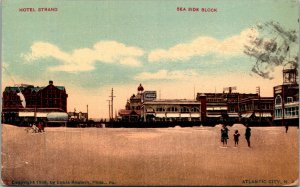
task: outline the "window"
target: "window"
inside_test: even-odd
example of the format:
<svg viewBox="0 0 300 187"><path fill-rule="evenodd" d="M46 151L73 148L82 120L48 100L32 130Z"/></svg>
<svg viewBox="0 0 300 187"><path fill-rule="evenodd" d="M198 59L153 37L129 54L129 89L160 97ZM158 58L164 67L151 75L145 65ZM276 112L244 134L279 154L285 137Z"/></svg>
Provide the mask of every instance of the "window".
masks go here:
<svg viewBox="0 0 300 187"><path fill-rule="evenodd" d="M275 105L281 105L282 101L282 99L280 95L277 95L275 99Z"/></svg>
<svg viewBox="0 0 300 187"><path fill-rule="evenodd" d="M282 110L280 109L276 109L275 112L275 118L281 118L282 116Z"/></svg>
<svg viewBox="0 0 300 187"><path fill-rule="evenodd" d="M291 116L291 108L286 108L285 110L285 114L287 117Z"/></svg>
<svg viewBox="0 0 300 187"><path fill-rule="evenodd" d="M49 105L47 106L52 107L53 107L53 100L49 100Z"/></svg>
<svg viewBox="0 0 300 187"><path fill-rule="evenodd" d="M229 108L229 112L235 112L235 107L234 106L230 106Z"/></svg>
<svg viewBox="0 0 300 187"><path fill-rule="evenodd" d="M293 102L293 97L287 97L287 103L289 103Z"/></svg>
<svg viewBox="0 0 300 187"><path fill-rule="evenodd" d="M168 110L166 111L171 112L177 112L179 110L175 107L170 107L166 109Z"/></svg>
<svg viewBox="0 0 300 187"><path fill-rule="evenodd" d="M166 110L162 107L160 107L156 108L157 113L158 112L162 112Z"/></svg>
<svg viewBox="0 0 300 187"><path fill-rule="evenodd" d="M181 110L181 112L189 112L189 109L186 107L182 107Z"/></svg>
<svg viewBox="0 0 300 187"><path fill-rule="evenodd" d="M285 109L285 113L286 117L298 117L299 113L299 111L298 107L289 107L291 108L287 108Z"/></svg>
<svg viewBox="0 0 300 187"><path fill-rule="evenodd" d="M191 112L199 112L199 108L195 107L194 106L191 110Z"/></svg>

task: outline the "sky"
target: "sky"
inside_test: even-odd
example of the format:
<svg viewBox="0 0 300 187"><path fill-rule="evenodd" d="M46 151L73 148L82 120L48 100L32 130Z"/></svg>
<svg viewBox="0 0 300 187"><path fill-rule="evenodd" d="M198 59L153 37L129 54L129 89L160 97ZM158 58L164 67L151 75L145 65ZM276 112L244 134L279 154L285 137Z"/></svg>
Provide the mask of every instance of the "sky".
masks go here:
<svg viewBox="0 0 300 187"><path fill-rule="evenodd" d="M89 0L85 1L77 0L52 0L44 1L22 0L2 0L2 90L7 86L24 83L39 86L47 86L49 80L53 80L55 86L65 86L68 96L68 111L79 111L86 112L86 105L89 105L89 116L93 118L108 118L108 100L112 87L115 95L114 106L116 111L125 107L126 102L132 94L136 94L139 83L143 85L145 90L156 90L160 99L194 99L194 93L203 92L222 92L224 87L236 86L239 93L255 93L256 87L260 86L262 96L273 96L273 87L282 83L282 67L275 68L273 73L274 79L268 80L250 72L256 61L243 53L244 45L261 34L254 25L271 21L277 22L286 29L299 31L298 21L298 2L294 0L259 0L255 1L245 0L138 0ZM39 12L37 8L56 8L58 11L46 12ZM36 12L21 12L20 8L34 8ZM202 12L201 8L213 8L217 12ZM190 8L199 8L198 12L187 11ZM184 11L178 11L179 7L187 9ZM293 50L298 52L297 46Z"/></svg>

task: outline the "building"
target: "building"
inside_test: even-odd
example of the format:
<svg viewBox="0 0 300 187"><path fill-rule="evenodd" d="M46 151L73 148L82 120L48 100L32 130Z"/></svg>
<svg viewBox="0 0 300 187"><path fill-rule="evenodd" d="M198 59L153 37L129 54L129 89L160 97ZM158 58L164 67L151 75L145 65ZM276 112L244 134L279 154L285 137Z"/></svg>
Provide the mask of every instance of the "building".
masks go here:
<svg viewBox="0 0 300 187"><path fill-rule="evenodd" d="M137 95L133 94L127 102L125 108L120 110L119 111L120 120L128 122L133 122L142 121L146 122L153 121L200 121L200 101L190 100L169 99L167 100L157 100L157 96L156 91L145 91L142 85L140 84L137 89Z"/></svg>
<svg viewBox="0 0 300 187"><path fill-rule="evenodd" d="M240 111L239 113L241 117L241 121L244 123L250 124L251 125L255 124L272 125L273 107L273 97L265 97L256 96L252 97L241 99L239 105Z"/></svg>
<svg viewBox="0 0 300 187"><path fill-rule="evenodd" d="M88 113L86 112L87 113L83 112L79 112L73 111L75 112L68 112L68 117L70 121L86 122L88 121Z"/></svg>
<svg viewBox="0 0 300 187"><path fill-rule="evenodd" d="M275 124L280 125L299 125L299 86L297 81L298 79L298 74L297 69L293 68L283 69L283 84L281 85L276 86L273 88L274 104L275 102L274 109L274 113L273 120Z"/></svg>
<svg viewBox="0 0 300 187"><path fill-rule="evenodd" d="M201 118L202 122L209 123L215 123L223 121L227 114L228 106L225 98L223 93L197 93L197 95L196 100L200 102L201 104L201 110L200 108L201 114Z"/></svg>
<svg viewBox="0 0 300 187"><path fill-rule="evenodd" d="M35 87L32 85L20 84L22 85L11 87L6 87L3 93L2 108L2 121L5 123L14 123L12 124L20 123L24 121L35 121L38 119L45 119L48 113L53 112L60 112L67 113L67 99L68 95L64 86L55 86L50 79L48 86L44 87ZM25 100L22 104L21 98L23 94ZM20 92L22 94L20 97Z"/></svg>
<svg viewBox="0 0 300 187"><path fill-rule="evenodd" d="M232 92L234 87L227 88L228 92L218 93L197 93L197 100L201 102L201 116L202 122L209 123L225 123L248 122L266 122L271 123L273 111L272 109L273 105L273 97L260 97L259 93L254 94L250 93L249 94L243 93L238 93Z"/></svg>
<svg viewBox="0 0 300 187"><path fill-rule="evenodd" d="M144 121L173 121L171 122L178 121L199 121L201 120L200 113L200 101L190 100L169 99L167 100L161 100L145 101L143 104L143 113Z"/></svg>
<svg viewBox="0 0 300 187"><path fill-rule="evenodd" d="M142 111L144 92L143 94L144 89L142 85L140 84L137 89L137 95L133 94L127 102L124 109L119 110L118 114L120 118L120 120L129 122L140 121L143 119L141 115L142 115Z"/></svg>
<svg viewBox="0 0 300 187"><path fill-rule="evenodd" d="M163 121L174 122L183 121L187 122L192 121L199 121L204 124L209 125L214 125L220 123L228 124L239 123L245 123L253 125L272 125L272 121L274 101L273 97L260 97L260 88L257 88L257 93L244 93L232 92L237 88L233 87L225 88L222 93L197 93L196 100L174 99L156 99L156 91L145 91L140 83L137 94L133 94L127 102L125 108L119 111L119 116L122 121L133 122L141 121L148 122L159 122Z"/></svg>

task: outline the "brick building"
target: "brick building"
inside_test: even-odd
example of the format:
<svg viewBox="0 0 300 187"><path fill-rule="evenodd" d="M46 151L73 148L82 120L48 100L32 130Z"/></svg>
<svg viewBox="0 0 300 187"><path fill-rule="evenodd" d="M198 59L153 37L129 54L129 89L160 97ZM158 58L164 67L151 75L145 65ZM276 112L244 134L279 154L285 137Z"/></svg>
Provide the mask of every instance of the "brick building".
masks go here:
<svg viewBox="0 0 300 187"><path fill-rule="evenodd" d="M27 85L23 84L19 86L10 87L6 87L3 93L2 104L2 121L5 123L18 123L24 120L37 120L37 118L45 118L49 112L67 112L67 99L68 95L64 86L54 86L53 81L49 81L49 85L45 87L35 87L32 85ZM21 91L23 95L25 100L26 105L22 102L19 95Z"/></svg>
<svg viewBox="0 0 300 187"><path fill-rule="evenodd" d="M232 88L229 86L228 92L218 93L197 93L197 100L201 102L201 121L208 123L224 123L247 122L259 122L270 123L272 119L273 109L273 97L260 97L258 93L254 94L249 92L249 94L232 92ZM257 119L261 119L258 121Z"/></svg>

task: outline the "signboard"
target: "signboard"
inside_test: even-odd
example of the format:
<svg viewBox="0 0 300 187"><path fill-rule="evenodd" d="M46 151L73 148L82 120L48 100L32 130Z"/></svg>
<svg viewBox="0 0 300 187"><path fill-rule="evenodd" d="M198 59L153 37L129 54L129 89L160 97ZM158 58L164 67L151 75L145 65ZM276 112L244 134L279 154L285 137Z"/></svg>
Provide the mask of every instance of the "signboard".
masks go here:
<svg viewBox="0 0 300 187"><path fill-rule="evenodd" d="M144 101L151 101L155 100L157 96L156 91L145 91L144 94Z"/></svg>

